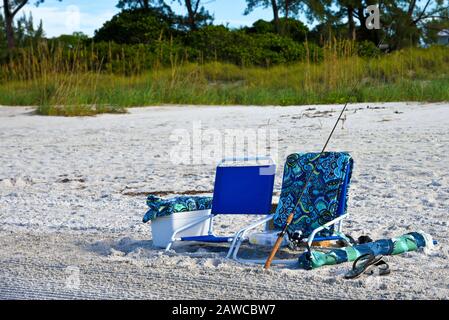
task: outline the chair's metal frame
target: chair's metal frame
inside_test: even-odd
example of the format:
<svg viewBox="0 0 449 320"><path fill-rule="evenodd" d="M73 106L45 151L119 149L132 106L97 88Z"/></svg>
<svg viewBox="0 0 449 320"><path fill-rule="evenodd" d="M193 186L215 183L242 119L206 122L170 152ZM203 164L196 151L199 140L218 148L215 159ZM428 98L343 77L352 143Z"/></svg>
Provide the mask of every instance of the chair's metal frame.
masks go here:
<svg viewBox="0 0 449 320"><path fill-rule="evenodd" d="M257 222L249 226L238 231L235 236L228 252L226 258L230 258L241 263L257 264L261 264L265 263L266 259L242 259L237 256L241 245L243 241L248 239L247 234L249 231L254 229L261 225L266 224L275 217L271 215L264 219ZM321 241L326 240L344 239L338 236L326 237L315 238L316 234L321 231L333 225L337 225L337 229L340 233L342 229L342 222L349 214L345 214L315 229L306 240L309 247L312 247L312 243L317 240ZM297 263L297 259L293 260L283 259L285 260L275 260L271 263L276 264L285 264L285 265Z"/></svg>
<svg viewBox="0 0 449 320"><path fill-rule="evenodd" d="M206 235L210 237L210 240L208 241L201 240L201 242L209 242L214 243L221 242L232 242L231 247L229 253L235 244L236 237L240 232L232 236L219 237L214 234L213 229L214 214L210 214L184 226L174 231L171 237L171 240L166 247L164 251L169 251L175 241L187 241L180 237L176 237L179 233L205 221L210 219L208 234ZM272 157L268 156L257 156L253 157L241 157L225 158L220 161L217 166L221 166L227 162L234 161L232 162L242 161L242 162L263 160L270 161L270 166L275 166L276 164ZM191 238L196 238L194 237L189 237L190 241L196 241ZM199 239L202 237L197 237ZM216 241L213 240L216 239Z"/></svg>

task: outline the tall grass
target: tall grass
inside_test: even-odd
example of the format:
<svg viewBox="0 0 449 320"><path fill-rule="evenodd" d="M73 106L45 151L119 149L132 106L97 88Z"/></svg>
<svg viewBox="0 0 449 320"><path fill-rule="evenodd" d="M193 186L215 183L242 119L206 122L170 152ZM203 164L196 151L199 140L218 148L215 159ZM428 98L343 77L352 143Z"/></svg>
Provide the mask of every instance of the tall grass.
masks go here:
<svg viewBox="0 0 449 320"><path fill-rule="evenodd" d="M0 67L0 104L13 105L37 105L40 114L74 116L110 112L124 112L127 107L164 104L263 105L289 105L376 101L449 101L449 50L443 46L426 49L413 48L369 59L356 56L354 42L333 40L323 48L323 61L317 64L312 56L292 65L280 65L268 68L258 67L240 67L222 62L200 63L190 63L176 55L169 57L170 64L164 67L157 63L144 67L140 61L130 62L119 56L115 57L115 70L103 64L102 59L94 50L76 49L69 51L58 48L51 50L45 45L40 45L34 52L26 51L17 59Z"/></svg>

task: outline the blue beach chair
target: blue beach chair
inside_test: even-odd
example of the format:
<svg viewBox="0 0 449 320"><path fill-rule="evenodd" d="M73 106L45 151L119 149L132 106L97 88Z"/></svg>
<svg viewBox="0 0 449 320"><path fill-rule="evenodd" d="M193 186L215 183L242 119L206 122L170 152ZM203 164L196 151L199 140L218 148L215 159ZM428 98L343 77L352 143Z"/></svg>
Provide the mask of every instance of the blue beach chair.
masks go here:
<svg viewBox="0 0 449 320"><path fill-rule="evenodd" d="M237 255L242 242L247 239L247 234L252 230L273 220L275 230L281 230L285 224L288 216L294 209L299 197L310 174L312 175L299 204L296 208L293 221L288 230L289 237L299 237L298 241L305 241L310 248L314 241L337 240L342 240L350 244L348 239L342 232L342 221L349 216L346 211L347 205L348 192L353 166L353 159L348 153L340 152L326 152L320 158L318 153L293 154L288 157L285 165L280 199L275 214L239 231L234 238L227 257L245 263L262 263L266 260L239 259ZM297 259L288 261L284 260L276 260L272 262L279 264L297 263Z"/></svg>
<svg viewBox="0 0 449 320"><path fill-rule="evenodd" d="M265 216L270 215L276 166L272 158L263 156L264 157L228 158L223 160L217 165L211 209L211 213L176 230L172 234L170 243L166 247L167 252L175 241L192 241L210 243L227 243L232 242L230 253L237 241L234 241L237 236L246 230L246 228L239 231L236 235L221 237L215 235L213 231L213 219L218 215L252 215L257 216L261 215ZM177 235L186 230L206 221L210 220L208 233L200 236L188 237L178 237ZM269 162L266 164L250 164L250 161L264 161ZM238 165L237 162L243 162L243 165Z"/></svg>

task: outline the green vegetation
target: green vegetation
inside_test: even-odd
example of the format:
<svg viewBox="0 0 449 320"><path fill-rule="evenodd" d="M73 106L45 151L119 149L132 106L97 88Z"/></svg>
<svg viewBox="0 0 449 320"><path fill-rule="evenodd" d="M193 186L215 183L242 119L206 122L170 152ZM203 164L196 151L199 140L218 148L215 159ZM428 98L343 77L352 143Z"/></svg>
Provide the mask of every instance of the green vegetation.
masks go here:
<svg viewBox="0 0 449 320"><path fill-rule="evenodd" d="M59 49L52 53L41 51L38 60L33 61L33 56L23 56L23 62L2 69L2 75L8 74L9 80L0 84L0 104L11 105L39 105L38 112L42 114L74 116L108 112L124 112L126 107L165 104L204 104L227 105L232 104L255 105L287 105L373 101L449 101L449 55L446 48L437 46L427 49L407 49L385 55L368 58L358 56L354 43L346 41L330 43L322 49L321 62L312 62L306 54L305 60L293 64L268 67L244 67L222 62L192 63L172 58L172 65L168 67L156 64L149 70L136 71L141 63L137 61L130 65L128 61L121 61L119 57L108 64L103 64L95 59L95 52L79 51L71 56L72 64L66 64L65 50Z"/></svg>
<svg viewBox="0 0 449 320"><path fill-rule="evenodd" d="M266 0L247 0L247 13L259 6L273 9L274 20L270 21L258 20L252 26L234 29L221 25L213 25L211 17L200 0L178 1L187 8L187 16L174 14L166 0L119 0L118 7L122 10L107 22L90 38L80 32L45 40L42 23L35 30L31 16L17 19L17 25L12 24L13 18L26 0L8 0L11 5L10 11L5 10L5 20L0 14L0 104L15 105L37 105L39 114L71 116L126 112L126 107L165 104L228 104L287 105L373 101L449 101L449 52L447 47L431 46L421 49L418 44L435 42L436 33L425 28L426 24L432 22L432 30L440 30L449 12L442 4L434 4L428 11L438 10L439 17L425 20L415 6L385 7L384 22L400 21L388 29L370 31L364 27L365 18L363 11L368 3L364 1L337 1L339 12L333 12L328 0L314 0L304 7L302 1ZM311 30L296 18L302 12L319 23ZM381 42L389 45L381 51L377 45ZM348 21L343 24L342 17L347 14ZM394 5L398 0L388 0L388 4Z"/></svg>

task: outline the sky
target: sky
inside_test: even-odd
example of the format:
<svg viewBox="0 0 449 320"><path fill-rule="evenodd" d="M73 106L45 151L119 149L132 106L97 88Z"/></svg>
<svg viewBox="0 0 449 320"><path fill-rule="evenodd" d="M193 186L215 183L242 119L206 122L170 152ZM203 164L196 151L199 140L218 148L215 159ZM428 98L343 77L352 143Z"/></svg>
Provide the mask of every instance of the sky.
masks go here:
<svg viewBox="0 0 449 320"><path fill-rule="evenodd" d="M47 37L54 37L63 34L71 34L76 31L80 31L90 36L94 35L95 30L100 28L103 24L120 10L116 8L117 0L64 0L60 2L56 0L47 0L42 4L37 7L34 5L35 1L31 0L29 4L22 11L28 15L31 11L34 21L37 25L42 18L45 33ZM255 21L259 19L272 20L272 12L269 8L265 9L259 8L250 14L246 16L243 13L246 7L246 0L204 0L205 6L214 17L214 24L229 24L230 27L236 27L250 25ZM172 9L179 14L186 12L177 2L173 2Z"/></svg>

